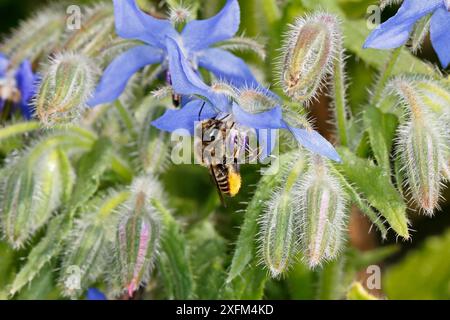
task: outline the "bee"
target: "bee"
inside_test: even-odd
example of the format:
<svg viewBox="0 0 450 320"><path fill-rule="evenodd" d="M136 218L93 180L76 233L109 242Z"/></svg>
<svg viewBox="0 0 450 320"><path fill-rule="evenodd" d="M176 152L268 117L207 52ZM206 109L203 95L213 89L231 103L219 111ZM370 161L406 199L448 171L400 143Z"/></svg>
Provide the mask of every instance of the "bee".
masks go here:
<svg viewBox="0 0 450 320"><path fill-rule="evenodd" d="M200 153L199 159L203 165L208 167L219 194L220 199L223 205L226 206L223 195L234 197L239 193L242 181L240 173L240 167L238 162L238 158L242 148L242 144L234 129L235 122L226 119L230 116L220 119L209 119L201 122L201 143L200 147L195 149Z"/></svg>

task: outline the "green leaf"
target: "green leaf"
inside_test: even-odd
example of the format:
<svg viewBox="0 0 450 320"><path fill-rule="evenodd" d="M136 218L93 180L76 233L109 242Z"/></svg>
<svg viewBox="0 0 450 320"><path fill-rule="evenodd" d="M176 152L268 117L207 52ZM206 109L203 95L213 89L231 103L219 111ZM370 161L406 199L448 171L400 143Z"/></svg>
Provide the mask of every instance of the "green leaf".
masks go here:
<svg viewBox="0 0 450 320"><path fill-rule="evenodd" d="M218 299L222 287L226 276L224 264L227 257L227 248L225 240L217 232L209 221L204 221L190 231L188 237L190 245L191 256L190 259L194 277L196 280L195 295L196 299Z"/></svg>
<svg viewBox="0 0 450 320"><path fill-rule="evenodd" d="M42 270L39 274L16 298L18 300L55 300L60 298L59 293L55 285L54 276L54 265Z"/></svg>
<svg viewBox="0 0 450 320"><path fill-rule="evenodd" d="M345 47L360 58L362 60L371 66L377 69L381 69L385 66L387 54L387 51L374 49L363 49L363 45L370 32L370 31L367 27L365 20L346 20L343 25L343 31L345 35L344 42ZM405 49L403 49L398 60L393 69L392 74L394 75L402 73L407 73L414 69L414 73L421 74L434 75L435 73L433 67L413 56L410 52Z"/></svg>
<svg viewBox="0 0 450 320"><path fill-rule="evenodd" d="M263 298L264 293L265 283L268 277L267 272L261 268L257 266L252 266L246 268L240 275L232 280L231 283L226 284L224 291L222 294L222 299L231 300L259 300Z"/></svg>
<svg viewBox="0 0 450 320"><path fill-rule="evenodd" d="M61 252L63 240L66 238L72 226L72 219L67 215L61 215L54 218L49 224L45 237L32 249L27 258L27 261L15 278L10 289L10 294L14 295L37 276L43 268L45 266L56 256Z"/></svg>
<svg viewBox="0 0 450 320"><path fill-rule="evenodd" d="M408 253L405 258L396 265L388 269L383 278L383 288L389 299L439 300L450 300L450 228L443 235L430 238L419 248Z"/></svg>
<svg viewBox="0 0 450 320"><path fill-rule="evenodd" d="M192 299L194 294L194 286L192 270L189 260L189 253L186 239L177 221L172 216L168 210L156 199L151 199L155 209L162 215L163 229L163 233L161 243L161 253L157 262L159 271L167 299Z"/></svg>
<svg viewBox="0 0 450 320"><path fill-rule="evenodd" d="M357 157L346 148L340 148L340 154L343 160L342 164L338 166L348 180L353 183L356 189L363 194L372 206L379 210L381 215L385 218L397 234L406 239L409 239L408 222L406 214L406 206L401 195L392 184L390 180L390 174L386 173L382 168L374 165L371 161Z"/></svg>
<svg viewBox="0 0 450 320"><path fill-rule="evenodd" d="M100 178L105 171L111 164L112 144L110 140L106 138L100 138L95 142L90 151L82 156L76 169L77 178L70 204L70 207L75 208L79 207L92 197L98 188L100 182Z"/></svg>
<svg viewBox="0 0 450 320"><path fill-rule="evenodd" d="M398 120L395 115L381 112L380 109L373 107L367 107L364 112L364 124L369 134L370 143L375 157L378 163L386 172L390 172L390 157L392 145L398 124Z"/></svg>

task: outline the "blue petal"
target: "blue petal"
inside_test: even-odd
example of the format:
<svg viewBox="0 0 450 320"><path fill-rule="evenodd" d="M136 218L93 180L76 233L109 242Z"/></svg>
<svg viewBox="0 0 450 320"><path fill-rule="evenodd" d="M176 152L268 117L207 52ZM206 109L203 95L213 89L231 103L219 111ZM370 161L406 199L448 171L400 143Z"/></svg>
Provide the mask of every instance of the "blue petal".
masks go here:
<svg viewBox="0 0 450 320"><path fill-rule="evenodd" d="M444 8L439 8L433 15L431 19L430 33L431 37L432 44L440 60L442 66L445 68L450 64L450 13Z"/></svg>
<svg viewBox="0 0 450 320"><path fill-rule="evenodd" d="M238 87L246 86L250 87L258 85L257 81L247 65L243 60L224 50L215 48L208 49L201 52L198 57L199 66L211 71L218 79L223 80Z"/></svg>
<svg viewBox="0 0 450 320"><path fill-rule="evenodd" d="M124 90L128 81L138 70L147 65L161 62L163 59L163 52L147 45L143 45L132 48L116 58L107 68L104 72L99 84L93 97L89 100L88 105L93 106L100 104L112 102L118 98Z"/></svg>
<svg viewBox="0 0 450 320"><path fill-rule="evenodd" d="M107 300L106 296L99 290L95 288L89 288L87 294L87 300Z"/></svg>
<svg viewBox="0 0 450 320"><path fill-rule="evenodd" d="M195 100L188 103L180 109L170 110L172 109L167 110L164 115L152 122L152 125L161 130L171 132L181 129L187 130L192 136L194 134L195 122L213 118L217 116L217 112L211 107L209 103L201 100Z"/></svg>
<svg viewBox="0 0 450 320"><path fill-rule="evenodd" d="M276 144L276 143L278 132L277 130L269 129L258 129L256 130L258 139L259 147L261 148L261 152L259 156L259 160L262 161L271 155Z"/></svg>
<svg viewBox="0 0 450 320"><path fill-rule="evenodd" d="M237 104L233 102L232 112L236 122L247 127L257 129L278 129L286 127L282 118L282 111L279 106L275 107L268 111L260 113L249 113L245 111Z"/></svg>
<svg viewBox="0 0 450 320"><path fill-rule="evenodd" d="M9 60L4 54L0 53L0 77L6 76L5 75L9 64Z"/></svg>
<svg viewBox="0 0 450 320"><path fill-rule="evenodd" d="M374 30L369 36L364 44L364 48L390 49L398 47L404 44L408 39L414 25L416 21L443 5L443 0L430 0L426 1L420 0L405 0L395 16L386 21Z"/></svg>
<svg viewBox="0 0 450 320"><path fill-rule="evenodd" d="M166 45L168 52L169 66L172 82L172 86L175 92L182 95L199 95L208 99L214 107L222 111L228 110L229 106L228 98L221 94L214 93L210 87L206 85L194 71L186 59L177 42L171 38L167 38Z"/></svg>
<svg viewBox="0 0 450 320"><path fill-rule="evenodd" d="M188 23L187 24L182 32L183 41L187 49L192 51L196 51L207 48L214 43L228 39L234 36L239 29L240 19L240 8L237 0L227 0L227 2L223 9L215 16L209 19L203 20L195 20Z"/></svg>
<svg viewBox="0 0 450 320"><path fill-rule="evenodd" d="M291 127L288 127L289 131L293 134L297 141L304 147L311 152L325 157L338 162L342 162L340 157L331 143L324 138L317 132L313 130L300 129Z"/></svg>
<svg viewBox="0 0 450 320"><path fill-rule="evenodd" d="M21 94L21 101L19 105L24 118L29 119L32 117L32 112L30 104L30 100L35 93L35 80L36 78L32 70L31 62L25 59L20 65L17 71L15 76L18 88Z"/></svg>
<svg viewBox="0 0 450 320"><path fill-rule="evenodd" d="M135 39L143 41L153 46L164 49L166 35L174 37L178 34L169 21L154 18L140 9L134 0L114 0L114 8L116 31L120 37L128 39Z"/></svg>

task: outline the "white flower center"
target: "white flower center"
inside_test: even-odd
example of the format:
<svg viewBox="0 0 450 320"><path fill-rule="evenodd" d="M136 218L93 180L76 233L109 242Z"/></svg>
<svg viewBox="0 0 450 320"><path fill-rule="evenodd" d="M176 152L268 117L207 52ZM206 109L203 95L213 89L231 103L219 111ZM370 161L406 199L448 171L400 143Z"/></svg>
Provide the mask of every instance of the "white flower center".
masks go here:
<svg viewBox="0 0 450 320"><path fill-rule="evenodd" d="M448 11L450 11L450 0L444 0L444 3Z"/></svg>

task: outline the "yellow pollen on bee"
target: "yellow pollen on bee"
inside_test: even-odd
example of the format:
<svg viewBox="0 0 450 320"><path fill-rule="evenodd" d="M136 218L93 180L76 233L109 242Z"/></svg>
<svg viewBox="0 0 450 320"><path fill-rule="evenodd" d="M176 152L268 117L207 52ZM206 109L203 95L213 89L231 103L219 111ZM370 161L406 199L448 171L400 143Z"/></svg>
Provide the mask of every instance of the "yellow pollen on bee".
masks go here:
<svg viewBox="0 0 450 320"><path fill-rule="evenodd" d="M241 176L233 170L230 169L229 176L228 174L229 189L229 193L231 197L234 197L239 191L241 187Z"/></svg>

